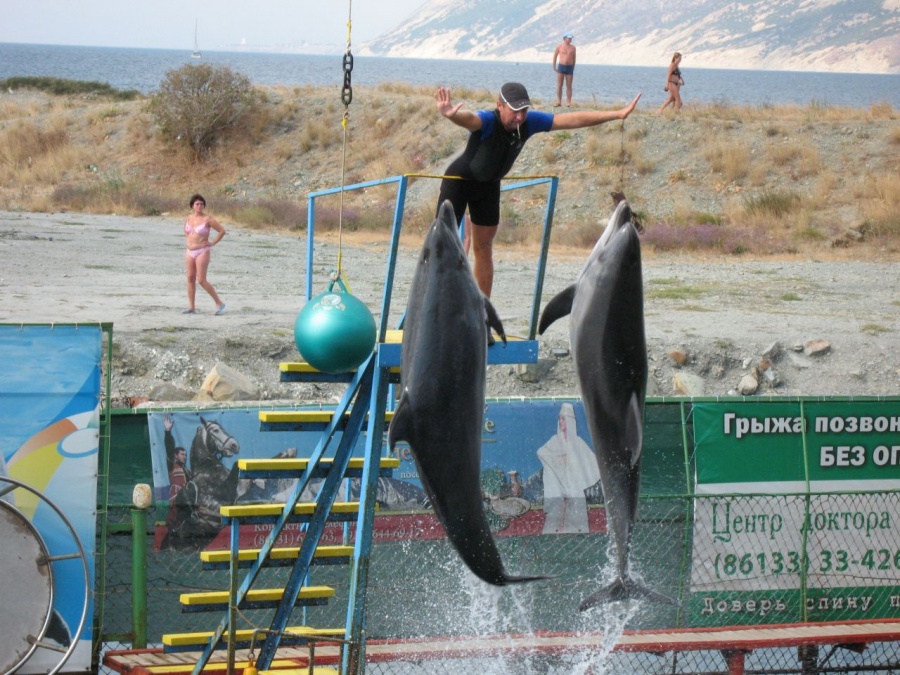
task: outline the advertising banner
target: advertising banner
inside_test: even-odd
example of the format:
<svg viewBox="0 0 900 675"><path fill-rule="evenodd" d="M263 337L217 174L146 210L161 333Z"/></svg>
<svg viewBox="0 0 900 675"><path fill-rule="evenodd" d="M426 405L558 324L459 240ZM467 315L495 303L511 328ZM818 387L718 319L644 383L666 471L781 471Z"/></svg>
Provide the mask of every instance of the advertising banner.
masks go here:
<svg viewBox="0 0 900 675"><path fill-rule="evenodd" d="M70 326L0 325L0 473L39 491L66 516L84 548L90 570L89 579L93 579L96 520L102 329L98 326ZM81 619L86 589L81 558L70 558L79 551L69 529L50 505L32 492L19 488L3 497L6 517L25 517L52 556L70 557L52 562L53 596L49 604L50 619L45 640L49 647L36 649L20 672L46 672L60 662L60 652L78 643L65 667L67 672L89 671L91 665L92 615L90 607L82 635L74 635ZM29 630L28 608L4 601L0 610L13 618L11 631ZM8 590L31 580L11 578L6 573L1 584ZM10 538L3 543L11 556L16 553L7 549L19 545L20 538ZM39 614L43 612L38 594L30 598ZM0 640L17 638L7 630ZM21 622L15 620L15 612L23 612ZM26 546L30 537L25 535L21 545Z"/></svg>
<svg viewBox="0 0 900 675"><path fill-rule="evenodd" d="M598 470L580 401L523 401L486 404L484 420L481 479L487 515L497 535L604 532L605 524ZM149 424L156 503L166 502L166 524L157 531L157 547L164 548L198 540L225 544L217 509L221 504L283 501L295 482L290 479L238 480L235 465L237 458L308 457L321 436L319 432L261 431L257 410L229 410L193 412L150 413ZM377 541L442 537L443 533L430 510L409 446L403 443L394 450L401 463L391 477L379 478L377 498L379 506L374 535ZM245 543L258 545L267 530L264 526L246 527ZM341 499L358 499L358 479L347 480ZM287 529L280 543L295 546L300 528ZM319 483L313 481L301 500L312 501ZM365 445L363 433L353 453L362 457ZM328 535L340 538L340 528Z"/></svg>
<svg viewBox="0 0 900 675"><path fill-rule="evenodd" d="M696 474L691 606L695 623L747 622L772 623L803 620L871 619L895 616L900 600L900 403L896 401L834 401L736 402L698 403L693 406Z"/></svg>

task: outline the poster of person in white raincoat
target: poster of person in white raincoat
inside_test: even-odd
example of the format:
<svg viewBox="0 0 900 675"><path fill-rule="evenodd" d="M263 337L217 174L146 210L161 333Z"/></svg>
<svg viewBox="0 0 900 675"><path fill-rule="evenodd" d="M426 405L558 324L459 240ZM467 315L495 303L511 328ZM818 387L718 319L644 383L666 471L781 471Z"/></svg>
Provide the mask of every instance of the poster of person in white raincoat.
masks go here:
<svg viewBox="0 0 900 675"><path fill-rule="evenodd" d="M585 490L596 484L600 478L599 470L595 455L586 442L578 436L574 409L571 403L563 403L559 410L557 432L536 453L543 466L544 520L543 534L568 533L589 533L587 500Z"/></svg>

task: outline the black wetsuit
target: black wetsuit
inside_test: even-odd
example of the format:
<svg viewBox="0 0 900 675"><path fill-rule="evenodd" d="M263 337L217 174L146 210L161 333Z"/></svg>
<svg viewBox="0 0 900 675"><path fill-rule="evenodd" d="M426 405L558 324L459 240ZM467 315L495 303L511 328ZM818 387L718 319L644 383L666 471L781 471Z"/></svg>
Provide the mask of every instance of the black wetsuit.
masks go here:
<svg viewBox="0 0 900 675"><path fill-rule="evenodd" d="M445 176L458 176L466 180L446 178L442 181L437 210L446 198L452 202L457 222L461 220L468 206L473 223L490 226L499 224L500 181L510 171L526 142L533 134L549 131L553 121L553 114L529 111L523 124L516 131L510 132L503 127L498 110L477 112L482 121L482 128L471 133L464 152L453 161L445 172Z"/></svg>

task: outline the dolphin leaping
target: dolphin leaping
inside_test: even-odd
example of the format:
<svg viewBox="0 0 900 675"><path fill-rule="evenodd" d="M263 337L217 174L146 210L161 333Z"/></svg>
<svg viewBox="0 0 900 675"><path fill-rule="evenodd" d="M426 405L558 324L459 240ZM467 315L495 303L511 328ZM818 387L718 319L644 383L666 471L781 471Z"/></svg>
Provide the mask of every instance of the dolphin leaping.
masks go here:
<svg viewBox="0 0 900 675"><path fill-rule="evenodd" d="M423 487L450 541L471 571L488 583L498 585L544 578L532 576L510 576L505 571L485 514L480 479L488 325L506 342L502 324L491 302L479 291L456 230L452 206L445 201L427 234L412 281L403 333L401 372L401 396L389 429L388 442L391 449L401 440L409 443Z"/></svg>
<svg viewBox="0 0 900 675"><path fill-rule="evenodd" d="M556 320L570 313L570 342L580 391L600 472L606 510L616 548L617 578L610 584L581 602L579 609L584 610L601 603L641 597L671 604L673 600L635 581L629 574L628 557L638 502L643 434L643 416L648 367L644 323L640 244L627 201L621 200L616 208L576 282L553 298L544 309L539 324L540 334Z"/></svg>

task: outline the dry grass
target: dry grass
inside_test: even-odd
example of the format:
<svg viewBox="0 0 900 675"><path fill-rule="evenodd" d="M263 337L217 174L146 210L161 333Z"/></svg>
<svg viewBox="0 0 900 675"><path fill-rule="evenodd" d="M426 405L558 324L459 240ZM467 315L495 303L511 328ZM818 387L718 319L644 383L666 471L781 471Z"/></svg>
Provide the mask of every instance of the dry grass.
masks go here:
<svg viewBox="0 0 900 675"><path fill-rule="evenodd" d="M861 211L863 215L865 229L877 238L894 238L900 236L900 171L896 170L892 172L867 176L859 196L861 200Z"/></svg>
<svg viewBox="0 0 900 675"><path fill-rule="evenodd" d="M852 227L872 243L858 255L900 253L900 126L897 111L885 103L858 109L812 104L808 106L736 106L718 101L712 104L687 104L681 115L658 115L640 110L624 125L613 123L590 129L540 135L527 145L513 171L517 175L555 174L561 177L553 235L555 245L592 247L609 211L608 192L622 187L644 219L647 249L779 255L830 250L832 238ZM465 144L466 132L435 115L433 88L394 83L355 89L345 134L342 124L345 109L335 88L266 87L260 110L212 150L209 160L199 164L184 145L163 143L143 102L34 95L0 99L0 209L75 210L139 215L185 211L185 195L202 191L216 215L256 228L304 229L307 193L402 174L440 175ZM317 210L317 227L389 232L397 184L370 187L346 197L343 215L337 201L322 199ZM547 186L504 194L498 244L533 247L540 240ZM439 180L430 177L411 180L403 223L407 234L421 232L432 220ZM470 109L491 108L496 95L485 89L458 89L452 96Z"/></svg>
<svg viewBox="0 0 900 675"><path fill-rule="evenodd" d="M836 121L841 122L883 120L898 120L898 112L888 103L876 103L867 108L859 108L836 106L814 101L807 105L734 105L725 101L716 101L711 103L692 103L684 111L694 119L715 119L739 121L744 123L755 122L771 123L775 120L786 122Z"/></svg>
<svg viewBox="0 0 900 675"><path fill-rule="evenodd" d="M25 185L40 184L51 184L59 181L68 169L76 163L80 156L70 143L66 119L59 116L52 116L40 122L33 122L28 119L19 119L6 126L0 133L0 182L7 183L13 182Z"/></svg>
<svg viewBox="0 0 900 675"><path fill-rule="evenodd" d="M591 131L585 144L585 155L590 165L598 167L606 166L617 167L623 164L630 163L638 151L638 144L626 140L624 132L601 128Z"/></svg>
<svg viewBox="0 0 900 675"><path fill-rule="evenodd" d="M745 177L749 171L749 152L746 146L738 143L729 143L715 142L704 150L704 154L714 172L721 174L726 181L733 181Z"/></svg>

